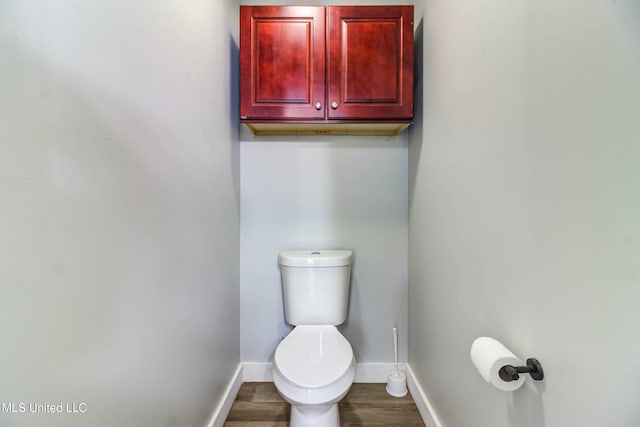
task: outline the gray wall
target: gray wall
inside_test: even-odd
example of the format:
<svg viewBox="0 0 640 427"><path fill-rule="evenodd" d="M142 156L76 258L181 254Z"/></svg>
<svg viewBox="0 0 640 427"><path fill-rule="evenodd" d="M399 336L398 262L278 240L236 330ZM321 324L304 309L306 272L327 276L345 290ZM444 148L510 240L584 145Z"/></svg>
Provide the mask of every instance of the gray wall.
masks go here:
<svg viewBox="0 0 640 427"><path fill-rule="evenodd" d="M241 344L243 361L269 361L280 339L291 329L284 320L281 279L277 261L278 251L285 249L352 249L354 253L348 322L340 328L352 345L358 362L393 362L391 330L396 325L401 333L401 357L406 361L407 301L407 157L406 135L394 137L297 137L270 141L267 137L245 138L241 144L242 172L241 271Z"/></svg>
<svg viewBox="0 0 640 427"><path fill-rule="evenodd" d="M239 161L233 89L229 86L233 66L228 3L205 1L60 2L2 1L0 5L0 304L1 379L0 402L10 404L87 404L85 414L50 414L0 414L2 426L205 426L239 362Z"/></svg>
<svg viewBox="0 0 640 427"><path fill-rule="evenodd" d="M424 0L423 22L417 35L422 41L418 92L423 98L417 112L417 123L410 133L409 361L445 426L535 427L602 426L630 427L640 425L638 355L640 351L640 119L640 8L634 0L607 2L592 0L543 1L505 0L484 2ZM469 348L475 336L494 336L522 357L538 356L548 374L544 383L529 384L512 394L500 392L484 382L469 361Z"/></svg>

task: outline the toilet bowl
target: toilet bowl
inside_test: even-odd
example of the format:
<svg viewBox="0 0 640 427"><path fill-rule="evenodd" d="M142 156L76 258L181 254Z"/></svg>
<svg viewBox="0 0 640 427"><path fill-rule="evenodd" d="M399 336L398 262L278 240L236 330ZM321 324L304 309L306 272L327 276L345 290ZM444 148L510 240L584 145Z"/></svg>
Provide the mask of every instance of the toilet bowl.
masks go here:
<svg viewBox="0 0 640 427"><path fill-rule="evenodd" d="M340 427L338 403L348 392L355 377L355 361L350 344L334 325L302 325L296 327L281 342L275 352L273 367L274 384L284 399L291 404L290 427Z"/></svg>
<svg viewBox="0 0 640 427"><path fill-rule="evenodd" d="M352 252L348 250L331 250L325 251L312 250L308 251L283 251L278 255L282 274L285 320L295 328L276 347L273 365L273 377L276 388L285 400L291 404L290 427L340 427L338 403L348 392L355 377L355 361L351 345L336 327L346 321L347 315Z"/></svg>

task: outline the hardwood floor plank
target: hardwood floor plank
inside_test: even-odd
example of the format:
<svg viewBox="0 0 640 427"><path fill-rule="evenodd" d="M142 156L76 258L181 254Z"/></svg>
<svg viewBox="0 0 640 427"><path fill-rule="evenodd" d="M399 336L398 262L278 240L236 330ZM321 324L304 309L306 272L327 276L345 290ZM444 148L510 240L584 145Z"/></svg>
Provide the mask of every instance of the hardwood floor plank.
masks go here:
<svg viewBox="0 0 640 427"><path fill-rule="evenodd" d="M290 423L286 422L281 422L259 421L249 421L251 422L243 421L228 421L224 423L224 427L288 427Z"/></svg>
<svg viewBox="0 0 640 427"><path fill-rule="evenodd" d="M341 427L426 427L413 400L409 394L401 399L386 394L386 384L369 384L355 383L345 398L339 404ZM289 404L283 400L272 383L243 383L223 427L288 427L290 408Z"/></svg>
<svg viewBox="0 0 640 427"><path fill-rule="evenodd" d="M414 411L411 405L401 404L400 405L394 404L378 405L360 404L348 404L340 405L340 417L343 424L352 423L352 425L364 425L368 426L379 425L400 425L404 426L409 425L414 426L417 420L420 426L424 426L416 407Z"/></svg>
<svg viewBox="0 0 640 427"><path fill-rule="evenodd" d="M288 421L290 410L289 404L283 401L281 402L271 402L267 403L257 402L234 402L234 403L227 419L229 421Z"/></svg>
<svg viewBox="0 0 640 427"><path fill-rule="evenodd" d="M389 395L386 391L386 384L374 383L359 383L353 385L347 396L346 395L342 402L357 403L372 403L376 402L387 403L405 403L412 404L414 403L409 393L405 396L401 398L397 398Z"/></svg>
<svg viewBox="0 0 640 427"><path fill-rule="evenodd" d="M247 402L252 401L257 387L259 383L243 383L241 386L235 399L235 401L240 401Z"/></svg>
<svg viewBox="0 0 640 427"><path fill-rule="evenodd" d="M264 402L262 403L271 402L285 402L281 396L278 392L273 383L256 383L255 392L253 398L253 402Z"/></svg>

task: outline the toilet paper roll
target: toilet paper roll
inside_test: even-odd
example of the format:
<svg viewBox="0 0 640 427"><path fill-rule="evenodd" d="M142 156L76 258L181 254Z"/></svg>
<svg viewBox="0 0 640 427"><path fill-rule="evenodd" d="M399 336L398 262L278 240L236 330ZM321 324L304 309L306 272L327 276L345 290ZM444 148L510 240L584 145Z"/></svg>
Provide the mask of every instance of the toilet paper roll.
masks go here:
<svg viewBox="0 0 640 427"><path fill-rule="evenodd" d="M525 375L521 374L518 380L509 382L502 380L499 375L499 370L505 365L521 366L526 365L502 344L498 341L490 337L479 337L472 343L470 355L473 363L480 374L487 382L504 391L513 391L521 387L525 380Z"/></svg>

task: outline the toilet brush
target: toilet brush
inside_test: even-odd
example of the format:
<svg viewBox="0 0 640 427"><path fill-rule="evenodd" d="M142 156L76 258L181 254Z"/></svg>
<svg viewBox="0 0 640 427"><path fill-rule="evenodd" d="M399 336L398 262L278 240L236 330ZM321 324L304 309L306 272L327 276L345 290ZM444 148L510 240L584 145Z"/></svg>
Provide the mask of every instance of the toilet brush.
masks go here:
<svg viewBox="0 0 640 427"><path fill-rule="evenodd" d="M393 333L394 353L394 358L396 369L399 373L398 353L398 342L397 327L393 327Z"/></svg>
<svg viewBox="0 0 640 427"><path fill-rule="evenodd" d="M393 330L394 358L395 366L395 370L392 370L388 375L387 381L387 385L386 389L389 394L395 397L402 397L407 394L406 377L404 372L400 371L399 367L398 356L398 342L397 329L395 326Z"/></svg>

